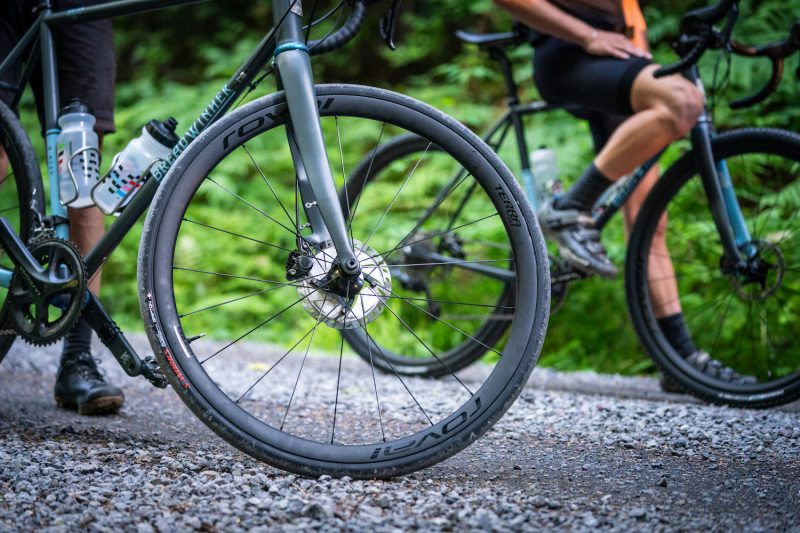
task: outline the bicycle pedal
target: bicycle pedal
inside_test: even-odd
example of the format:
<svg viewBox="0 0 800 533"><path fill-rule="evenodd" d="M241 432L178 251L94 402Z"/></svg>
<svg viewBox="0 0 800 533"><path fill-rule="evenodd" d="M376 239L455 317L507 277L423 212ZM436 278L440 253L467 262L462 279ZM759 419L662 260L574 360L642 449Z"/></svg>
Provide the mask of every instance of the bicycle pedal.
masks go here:
<svg viewBox="0 0 800 533"><path fill-rule="evenodd" d="M154 386L158 388L167 388L168 382L161 370L158 364L153 356L145 356L142 360L141 374Z"/></svg>

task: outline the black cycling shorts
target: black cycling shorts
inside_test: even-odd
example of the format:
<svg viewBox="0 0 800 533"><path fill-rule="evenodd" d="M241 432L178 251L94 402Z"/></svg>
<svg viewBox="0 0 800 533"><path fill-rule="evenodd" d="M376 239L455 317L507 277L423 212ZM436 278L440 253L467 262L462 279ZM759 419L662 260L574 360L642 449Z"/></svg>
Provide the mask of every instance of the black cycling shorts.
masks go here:
<svg viewBox="0 0 800 533"><path fill-rule="evenodd" d="M109 19L91 22L54 27L60 98L60 104L64 106L76 98L90 107L96 118L95 129L99 132L115 132L113 106L116 71L115 50L113 41L112 24ZM35 20L34 9L38 0L0 0L0 58L5 58ZM40 121L44 130L44 111L42 103L41 71L38 67L32 74L31 81ZM53 0L53 7L58 10L89 6L104 3L104 0ZM3 81L17 83L22 72L22 64L15 64L9 75L2 77ZM9 90L0 90L0 98L9 104L14 96Z"/></svg>
<svg viewBox="0 0 800 533"><path fill-rule="evenodd" d="M596 151L600 150L618 125L634 113L631 104L631 92L634 80L641 71L652 63L648 59L633 57L624 60L610 57L590 55L580 46L549 36L541 39L536 43L534 61L534 79L541 96L549 103L560 105L577 105L582 108L572 114L588 120L592 129Z"/></svg>

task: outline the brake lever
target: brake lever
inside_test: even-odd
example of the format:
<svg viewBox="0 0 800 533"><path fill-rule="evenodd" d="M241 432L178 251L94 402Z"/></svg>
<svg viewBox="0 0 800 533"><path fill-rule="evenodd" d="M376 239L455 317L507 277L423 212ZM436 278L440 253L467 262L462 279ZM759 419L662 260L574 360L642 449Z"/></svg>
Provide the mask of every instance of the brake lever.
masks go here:
<svg viewBox="0 0 800 533"><path fill-rule="evenodd" d="M400 7L402 0L393 0L390 8L388 12L381 20L379 26L379 31L381 36L391 50L396 50L394 39L397 22L399 17Z"/></svg>

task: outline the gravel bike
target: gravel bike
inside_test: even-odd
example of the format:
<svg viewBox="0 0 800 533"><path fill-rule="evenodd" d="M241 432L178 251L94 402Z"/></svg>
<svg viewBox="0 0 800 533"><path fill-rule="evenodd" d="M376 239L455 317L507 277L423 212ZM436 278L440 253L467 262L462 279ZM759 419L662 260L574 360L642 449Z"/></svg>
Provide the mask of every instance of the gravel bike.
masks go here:
<svg viewBox="0 0 800 533"><path fill-rule="evenodd" d="M704 113L690 134L691 149L667 169L640 212L629 241L625 272L626 299L636 334L659 368L690 393L709 401L747 407L769 407L800 398L800 359L797 352L800 281L796 275L800 266L800 180L800 134L775 129L749 128L716 133L709 112ZM389 263L390 271L403 288L396 297L415 302L418 316L455 327L476 330L474 338L453 343L446 355L447 369L463 368L491 352L490 347L504 336L510 317L503 311L515 301L506 284L508 272L489 265L473 265L478 280L474 288L455 278L449 264L473 259L469 245L483 236L469 234L457 221L442 213L435 243L423 229L410 233ZM800 23L795 23L787 40L762 47L743 46L730 38L738 13L738 2L727 0L686 13L682 20L682 37L677 47L682 59L677 64L660 69L658 76L679 73L702 87L697 61L707 49L727 49L744 56L770 58L773 73L767 85L755 94L731 103L735 109L756 104L769 96L780 83L784 59L800 48ZM519 157L520 180L534 208L537 203L523 117L560 108L542 101L521 103L506 49L531 42L530 31L520 25L512 32L482 35L457 32L459 39L482 48L502 67L507 93L508 111L482 136L497 151L509 137ZM394 140L364 162L351 174L345 192L351 203L365 190L378 197L382 187L391 188L412 169L416 172L442 172L428 141L411 135ZM684 359L668 342L656 322L658 307L650 297L655 284L677 283L682 308L695 342L725 366L758 379L756 384L740 385L707 375ZM599 231L616 214L661 155L657 155L601 197L593 211ZM413 376L442 376L446 369L422 349L391 353L391 366ZM588 277L556 256L551 256L552 313L566 296L568 284ZM648 276L648 260L659 252L650 248L664 214L668 216L667 246L676 271ZM479 316L450 303L452 294L481 290L494 296L495 305ZM345 338L362 357L377 348L358 331L344 331ZM436 213L436 202L419 206L419 228ZM438 194L445 195L464 173L459 169L448 169L452 175ZM464 193L455 214L471 210L469 191ZM712 26L726 17L723 29ZM390 366L379 361L378 366L389 372Z"/></svg>
<svg viewBox="0 0 800 533"><path fill-rule="evenodd" d="M515 400L532 370L543 341L549 309L549 275L544 242L533 213L509 170L486 144L453 119L417 100L369 86L314 85L309 56L341 48L355 35L364 19L364 1L342 2L320 16L314 1L305 28L300 0L271 0L274 26L194 122L168 157L150 168L150 176L93 250L83 258L67 240L66 209L59 201L56 166L58 83L52 27L194 3L201 0L121 0L58 13L47 0L40 2L38 20L0 67L31 50L20 83L3 85L16 93L15 107L37 61L41 62L44 82L47 167L50 183L50 214L46 214L39 160L12 107L0 104L0 140L11 164L0 191L6 199L0 220L3 356L17 335L36 346L56 342L82 313L129 376L141 375L160 388L170 383L189 408L221 437L244 452L280 468L311 476L389 477L428 466L457 453L489 429ZM406 322L388 305L395 282L387 262L404 227L395 212L431 183L409 176L405 188L381 203L381 222L362 232L340 210L336 184L356 162L403 133L425 138L441 154L469 170L461 185L482 198L468 222L494 243L463 266L490 264L507 272L511 320L500 356L469 377L447 372L460 392L443 398L437 384L395 374L375 376L376 360L390 362L382 348L374 349L366 366L357 358L347 358L338 331L355 329L378 344L397 350L417 343L435 356L443 342L432 332ZM141 312L156 357L139 357L87 284L149 205L138 258ZM266 332L277 348L263 348L252 358L237 357L232 348L256 332ZM275 75L279 91L236 106L269 75ZM319 40L309 40L310 29L336 15L348 17ZM390 47L400 1L394 0L380 27ZM224 344L209 339L223 317L237 329ZM464 305L485 306L483 294L463 294ZM311 366L330 370L327 382L308 375ZM333 345L332 355L318 354Z"/></svg>

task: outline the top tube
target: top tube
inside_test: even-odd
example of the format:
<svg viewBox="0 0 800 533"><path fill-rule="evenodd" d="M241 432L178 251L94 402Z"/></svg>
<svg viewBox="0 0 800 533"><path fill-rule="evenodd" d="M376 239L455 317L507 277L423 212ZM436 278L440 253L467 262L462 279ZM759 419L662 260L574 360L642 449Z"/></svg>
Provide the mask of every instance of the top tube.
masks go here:
<svg viewBox="0 0 800 533"><path fill-rule="evenodd" d="M51 26L56 26L81 22L87 22L158 10L184 5L210 1L208 0L116 0L99 5L75 8L59 11L53 11L44 17L44 22Z"/></svg>

